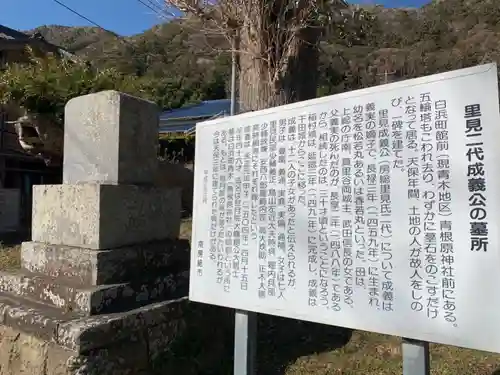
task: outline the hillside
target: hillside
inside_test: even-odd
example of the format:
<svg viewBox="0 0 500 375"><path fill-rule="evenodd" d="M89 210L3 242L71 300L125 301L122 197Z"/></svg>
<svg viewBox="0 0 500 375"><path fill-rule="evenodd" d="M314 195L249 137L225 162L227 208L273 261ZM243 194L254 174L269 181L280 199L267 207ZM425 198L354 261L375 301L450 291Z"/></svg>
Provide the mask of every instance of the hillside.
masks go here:
<svg viewBox="0 0 500 375"><path fill-rule="evenodd" d="M472 65L500 59L500 7L492 0L436 0L431 4L420 9L391 9L375 6L364 8L376 15L376 20L368 32L360 42L352 46L328 36L322 43L319 96L369 86L383 82L383 72L387 70L391 79L409 78ZM182 22L173 22L157 26L143 33L124 39L99 29L90 27L43 26L36 29L50 41L105 66L114 66L126 73L150 76L177 86L190 87L205 99L213 99L226 96L228 78L230 71L230 61L224 40L217 37L208 37L198 30L196 22L189 20Z"/></svg>

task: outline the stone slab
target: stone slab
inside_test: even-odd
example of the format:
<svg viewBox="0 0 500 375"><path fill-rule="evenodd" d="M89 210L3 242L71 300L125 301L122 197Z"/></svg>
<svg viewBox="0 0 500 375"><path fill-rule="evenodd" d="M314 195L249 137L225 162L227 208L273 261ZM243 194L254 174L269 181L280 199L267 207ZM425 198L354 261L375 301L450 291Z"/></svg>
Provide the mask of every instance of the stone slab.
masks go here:
<svg viewBox="0 0 500 375"><path fill-rule="evenodd" d="M25 333L7 326L0 326L0 374L5 375L31 374L34 375L68 375L66 364L70 358L74 353Z"/></svg>
<svg viewBox="0 0 500 375"><path fill-rule="evenodd" d="M187 297L174 300L155 303L122 313L106 314L88 317L80 317L74 314L63 314L56 309L21 298L0 293L0 323L43 340L55 343L78 354L88 354L90 351L109 347L123 340L130 340L147 334L150 328L161 325L164 329L163 336L178 335L179 327L183 326L183 314L188 307L189 301Z"/></svg>
<svg viewBox="0 0 500 375"><path fill-rule="evenodd" d="M21 266L24 270L53 278L57 282L69 282L81 286L93 286L107 284L122 283L143 278L143 274L154 273L175 269L183 270L189 268L190 256L190 245L188 240L166 240L107 250L95 250L59 245L54 245L36 242L26 242L21 245Z"/></svg>
<svg viewBox="0 0 500 375"><path fill-rule="evenodd" d="M128 185L114 185L84 184L66 185L39 185L33 187L32 240L36 242L82 247L96 250L109 249L157 240L175 239L179 234L181 208L180 189L167 189L152 187Z"/></svg>
<svg viewBox="0 0 500 375"><path fill-rule="evenodd" d="M105 347L110 345L114 342L118 342L135 334L144 334L148 328L159 326L166 322L171 322L167 326L171 331L164 330L162 335L167 336L172 334L177 335L179 330L178 326L183 324L183 313L189 302L187 296L180 299L156 303L123 313L101 315L78 319L62 323L58 326L57 337L57 343L67 348L75 351L79 353L84 353L94 349Z"/></svg>
<svg viewBox="0 0 500 375"><path fill-rule="evenodd" d="M52 307L31 301L21 297L5 293L0 292L0 323L33 335L43 340L54 341L57 339L57 327L61 324L69 320L82 318L78 315L73 313L68 313Z"/></svg>
<svg viewBox="0 0 500 375"><path fill-rule="evenodd" d="M157 155L159 108L153 103L115 91L104 91L73 98L66 104L65 111L63 178L63 183L70 184L89 182L112 184L151 184L157 170Z"/></svg>
<svg viewBox="0 0 500 375"><path fill-rule="evenodd" d="M149 357L147 339L143 338L125 340L106 348L94 350L84 355L80 355L73 351L64 348L52 342L45 341L7 326L0 326L0 375L17 375L21 374L32 375L97 375L101 374L110 375L144 375L149 373Z"/></svg>
<svg viewBox="0 0 500 375"><path fill-rule="evenodd" d="M144 275L147 280L121 284L103 285L87 288L83 288L66 283L61 283L47 277L20 271L15 272L0 272L0 292L8 293L58 308L66 312L70 312L87 316L108 313L122 312L143 306L149 303L178 298L188 294L189 290L189 276L188 271L174 273L174 271L163 275L154 276Z"/></svg>

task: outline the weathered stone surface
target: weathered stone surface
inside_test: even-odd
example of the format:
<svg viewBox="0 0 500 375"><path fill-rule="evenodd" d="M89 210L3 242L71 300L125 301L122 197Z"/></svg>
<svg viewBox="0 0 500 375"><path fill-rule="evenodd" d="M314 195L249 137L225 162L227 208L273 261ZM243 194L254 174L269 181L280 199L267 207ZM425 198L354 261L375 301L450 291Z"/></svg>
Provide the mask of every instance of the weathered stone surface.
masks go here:
<svg viewBox="0 0 500 375"><path fill-rule="evenodd" d="M137 266L141 259L141 252L136 249L142 246L120 248L112 250L104 250L100 251L60 245L54 245L36 242L24 242L21 248L21 268L28 271L52 277L56 280L67 281L79 285L98 285L108 283L118 283L126 281L130 274L139 270Z"/></svg>
<svg viewBox="0 0 500 375"><path fill-rule="evenodd" d="M67 313L58 309L28 300L24 298L3 293L0 293L0 305L1 323L30 334L45 340L56 340L57 336L57 329L58 325L72 319L80 318L75 313Z"/></svg>
<svg viewBox="0 0 500 375"><path fill-rule="evenodd" d="M74 369L80 366L74 366L75 362L78 363L78 356L76 352L69 350L51 342L41 342L47 345L46 368L46 373L44 374L42 370L37 374L41 375L70 375L75 372Z"/></svg>
<svg viewBox="0 0 500 375"><path fill-rule="evenodd" d="M102 374L131 375L138 375L141 373L148 374L149 364L149 359L148 344L144 335L134 335L104 348L92 350L83 357L82 365L80 367L80 371L84 370L88 373L98 375Z"/></svg>
<svg viewBox="0 0 500 375"><path fill-rule="evenodd" d="M83 353L93 349L105 347L121 340L134 336L142 335L144 329L151 327L157 326L166 322L171 322L170 329L177 331L177 324L182 324L182 313L188 302L188 298L182 298L178 300L156 303L123 313L115 314L108 314L73 320L63 323L58 326L57 343L72 350ZM170 335L172 332L163 332L164 335Z"/></svg>
<svg viewBox="0 0 500 375"><path fill-rule="evenodd" d="M40 304L36 304L20 297L12 298L0 294L0 305L3 309L5 318L3 324L15 329L32 335L43 340L56 343L65 348L81 353L87 353L91 350L108 347L123 340L139 340L150 328L167 323L164 327L163 335L173 337L177 334L179 325L183 324L182 315L189 302L187 297L175 300L155 303L122 313L106 314L88 317L80 317L74 314L64 314L53 308Z"/></svg>
<svg viewBox="0 0 500 375"><path fill-rule="evenodd" d="M172 342L174 342L184 331L186 325L184 319L178 320L166 321L158 325L147 328L148 332L149 354L152 361L157 361L170 347Z"/></svg>
<svg viewBox="0 0 500 375"><path fill-rule="evenodd" d="M151 241L175 238L179 234L181 205L180 200L180 190L128 185L75 184L77 185L42 185L34 186L33 190L32 241L97 249L108 249Z"/></svg>
<svg viewBox="0 0 500 375"><path fill-rule="evenodd" d="M91 182L111 184L152 184L157 168L157 158L156 151L158 132L158 120L159 108L153 103L121 93L114 91L104 91L71 99L66 105L65 112L63 182L69 184L85 182Z"/></svg>
<svg viewBox="0 0 500 375"><path fill-rule="evenodd" d="M171 272L161 276L146 278L146 280L127 283L95 286L85 288L65 283L59 283L50 278L21 271L9 273L0 271L0 292L10 293L55 307L67 312L73 312L87 316L99 314L120 312L130 310L154 302L170 299L179 298L188 294L188 282L189 278L188 271L177 273Z"/></svg>
<svg viewBox="0 0 500 375"><path fill-rule="evenodd" d="M32 336L20 333L20 332L4 326L0 327L0 374L16 375L22 373L38 375L42 372L38 372L43 368L47 349L47 345Z"/></svg>
<svg viewBox="0 0 500 375"><path fill-rule="evenodd" d="M152 374L148 371L149 365L149 357L148 346L144 338L126 340L116 343L109 347L93 350L81 356L75 352L62 347L54 343L42 340L18 330L5 326L0 326L0 375L17 375L21 374L34 375L141 375Z"/></svg>
<svg viewBox="0 0 500 375"><path fill-rule="evenodd" d="M163 270L170 271L175 268L181 270L189 268L189 258L190 246L188 240L165 240L102 251L59 245L54 245L36 242L26 242L22 244L21 253L21 267L30 272L45 275L53 278L57 281L66 282L82 286L90 286L117 283L122 283L140 278L147 274L157 273Z"/></svg>
<svg viewBox="0 0 500 375"><path fill-rule="evenodd" d="M194 176L193 170L183 166L182 164L176 164L166 161L159 161L159 169L155 176L155 185L159 187L181 187L182 191L182 207L192 214L193 204Z"/></svg>
<svg viewBox="0 0 500 375"><path fill-rule="evenodd" d="M113 314L87 318L75 318L59 324L58 336L41 339L34 335L27 335L24 330L6 325L0 326L0 374L17 375L22 372L35 375L118 375L127 374L134 375L219 373L223 370L220 359L231 356L234 333L231 309L189 302L186 297L180 300L155 304L123 314ZM64 342L68 343L76 349L60 346Z"/></svg>

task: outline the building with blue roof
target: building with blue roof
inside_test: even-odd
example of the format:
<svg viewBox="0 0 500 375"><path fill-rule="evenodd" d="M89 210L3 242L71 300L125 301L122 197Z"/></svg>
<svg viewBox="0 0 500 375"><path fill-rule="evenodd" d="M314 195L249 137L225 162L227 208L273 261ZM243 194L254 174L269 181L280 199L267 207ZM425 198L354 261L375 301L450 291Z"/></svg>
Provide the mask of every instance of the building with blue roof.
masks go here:
<svg viewBox="0 0 500 375"><path fill-rule="evenodd" d="M165 111L160 114L159 125L159 130L160 134L173 133L190 133L194 132L197 123L214 118L228 116L230 113L230 109L231 101L228 99L223 99L219 100L211 100L203 101L198 104L177 109Z"/></svg>

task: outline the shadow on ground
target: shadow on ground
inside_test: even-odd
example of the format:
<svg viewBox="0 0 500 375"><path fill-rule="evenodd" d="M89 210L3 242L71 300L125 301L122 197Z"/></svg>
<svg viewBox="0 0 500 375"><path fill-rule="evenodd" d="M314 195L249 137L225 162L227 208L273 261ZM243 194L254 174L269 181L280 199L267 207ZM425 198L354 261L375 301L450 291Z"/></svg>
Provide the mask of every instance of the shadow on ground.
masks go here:
<svg viewBox="0 0 500 375"><path fill-rule="evenodd" d="M258 335L259 339L258 354L258 374L269 375L284 375L288 365L296 361L297 358L321 352L329 351L340 348L347 344L350 340L352 335L352 330L340 327L330 326L308 322L265 315L261 315L259 319L259 330Z"/></svg>
<svg viewBox="0 0 500 375"><path fill-rule="evenodd" d="M496 370L491 373L491 375L500 375L500 368L497 368Z"/></svg>
<svg viewBox="0 0 500 375"><path fill-rule="evenodd" d="M15 246L19 245L24 241L29 241L30 237L30 235L29 230L22 230L18 231L6 232L0 233L0 244L4 245L5 246Z"/></svg>
<svg viewBox="0 0 500 375"><path fill-rule="evenodd" d="M190 303L191 309L185 313L185 331L177 337L166 356L162 357L160 362L154 366L157 374L173 373L187 375L233 375L234 310L213 306ZM282 375L286 373L286 368L300 357L337 349L342 347L348 343L352 335L352 330L260 314L258 324L257 375Z"/></svg>

